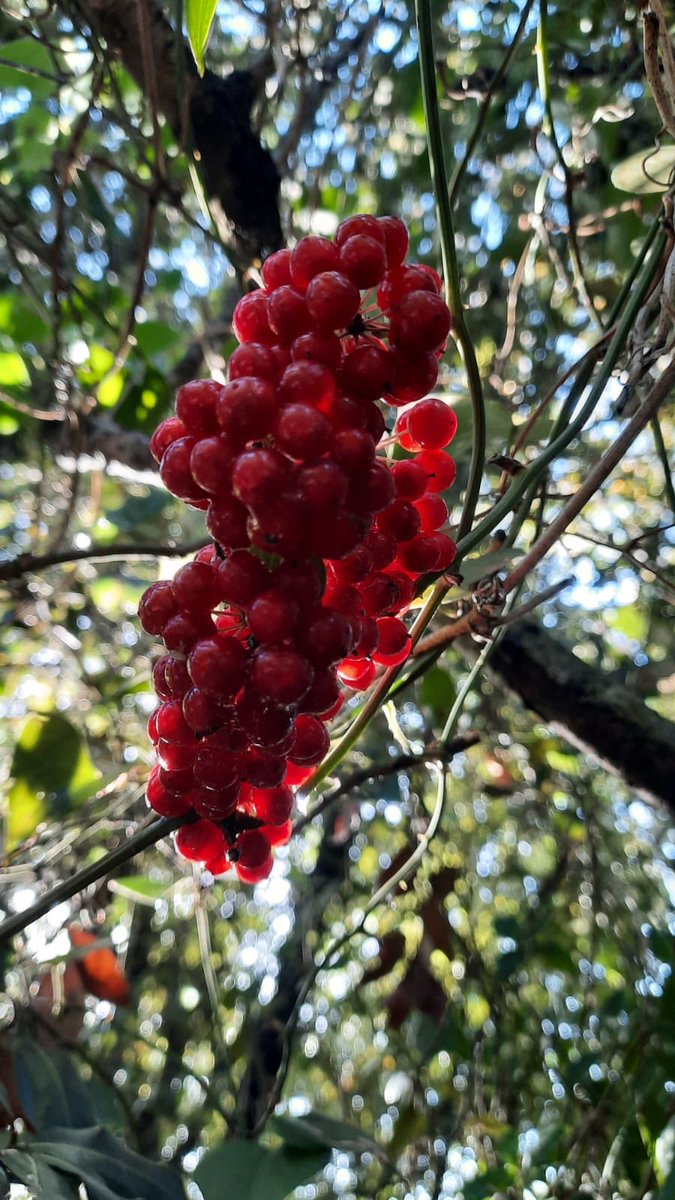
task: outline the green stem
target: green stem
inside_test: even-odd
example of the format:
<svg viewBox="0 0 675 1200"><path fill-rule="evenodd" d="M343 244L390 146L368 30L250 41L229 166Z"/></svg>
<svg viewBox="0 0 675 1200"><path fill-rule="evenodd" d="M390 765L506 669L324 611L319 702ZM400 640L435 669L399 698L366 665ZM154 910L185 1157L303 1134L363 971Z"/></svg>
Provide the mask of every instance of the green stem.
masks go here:
<svg viewBox="0 0 675 1200"><path fill-rule="evenodd" d="M419 46L420 67L428 140L431 175L438 212L442 258L446 289L446 296L453 320L453 335L458 345L465 368L472 407L473 427L473 441L471 461L463 511L458 532L460 537L464 536L472 526L480 491L486 448L486 430L485 409L481 381L473 343L466 326L461 298L460 274L456 250L453 218L446 169L438 99L430 0L416 0L415 7Z"/></svg>
<svg viewBox="0 0 675 1200"><path fill-rule="evenodd" d="M675 489L666 446L658 416L655 416L651 423L655 446L663 468L664 474L664 483L670 509L675 515Z"/></svg>

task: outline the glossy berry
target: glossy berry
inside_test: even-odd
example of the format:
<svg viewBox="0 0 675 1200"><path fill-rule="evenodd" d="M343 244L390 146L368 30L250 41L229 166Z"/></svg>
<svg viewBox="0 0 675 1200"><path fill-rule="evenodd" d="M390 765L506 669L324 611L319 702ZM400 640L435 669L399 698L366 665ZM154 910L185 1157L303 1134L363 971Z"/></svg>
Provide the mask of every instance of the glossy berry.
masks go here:
<svg viewBox="0 0 675 1200"><path fill-rule="evenodd" d="M268 877L272 870L273 862L269 840L261 830L250 830L242 833L235 843L231 857L234 861L236 872L242 882L251 883L257 883Z"/></svg>
<svg viewBox="0 0 675 1200"><path fill-rule="evenodd" d="M210 820L199 820L179 829L176 835L176 847L183 857L192 862L203 863L225 849L225 838L221 829Z"/></svg>

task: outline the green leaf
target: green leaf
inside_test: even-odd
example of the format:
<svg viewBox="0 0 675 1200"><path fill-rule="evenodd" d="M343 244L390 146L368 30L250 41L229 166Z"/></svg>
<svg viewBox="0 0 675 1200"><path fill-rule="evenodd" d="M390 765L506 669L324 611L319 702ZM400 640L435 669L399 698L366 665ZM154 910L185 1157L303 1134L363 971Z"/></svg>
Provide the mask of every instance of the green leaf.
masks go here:
<svg viewBox="0 0 675 1200"><path fill-rule="evenodd" d="M0 293L0 331L6 333L18 342L32 342L37 345L47 337L49 330L48 325L22 297L14 293Z"/></svg>
<svg viewBox="0 0 675 1200"><path fill-rule="evenodd" d="M217 0L187 0L186 11L186 19L188 36L190 44L200 75L204 75L204 57L206 48L208 44L217 6Z"/></svg>
<svg viewBox="0 0 675 1200"><path fill-rule="evenodd" d="M138 346L147 357L152 357L172 348L176 345L179 339L176 329L164 321L150 320L136 326L135 335Z"/></svg>
<svg viewBox="0 0 675 1200"><path fill-rule="evenodd" d="M665 145L654 151L653 146L637 152L617 165L611 173L611 183L619 190L639 195L659 192L667 190L675 163L675 146Z"/></svg>
<svg viewBox="0 0 675 1200"><path fill-rule="evenodd" d="M287 1146L301 1150L311 1150L321 1147L328 1149L362 1150L372 1148L375 1144L371 1138L357 1127L349 1123L314 1112L300 1118L278 1117L272 1121L272 1127L284 1140Z"/></svg>
<svg viewBox="0 0 675 1200"><path fill-rule="evenodd" d="M30 377L23 358L17 352L2 352L0 356L0 386L9 387L26 387L30 382Z"/></svg>
<svg viewBox="0 0 675 1200"><path fill-rule="evenodd" d="M34 96L47 96L57 87L56 80L46 79L41 75L32 72L41 72L47 75L56 76L57 69L46 46L36 39L27 37L4 43L0 49L0 90L25 88L31 91Z"/></svg>
<svg viewBox="0 0 675 1200"><path fill-rule="evenodd" d="M168 885L141 875L118 878L108 881L108 887L110 891L132 901L154 907L155 903L166 894Z"/></svg>
<svg viewBox="0 0 675 1200"><path fill-rule="evenodd" d="M184 1200L184 1191L179 1177L167 1167L154 1164L133 1151L103 1128L95 1126L87 1129L50 1128L45 1141L30 1142L31 1155L36 1159L41 1158L50 1166L61 1172L72 1176L86 1187L89 1200Z"/></svg>
<svg viewBox="0 0 675 1200"><path fill-rule="evenodd" d="M229 1200L232 1196L239 1200L283 1200L296 1188L310 1179L328 1163L331 1154L327 1148L303 1150L289 1147L275 1151L248 1140L230 1139L206 1154L197 1167L194 1177L206 1200Z"/></svg>
<svg viewBox="0 0 675 1200"><path fill-rule="evenodd" d="M420 700L422 705L430 707L437 716L445 716L454 702L456 695L456 690L454 682L448 673L437 666L433 666L425 674L420 687Z"/></svg>
<svg viewBox="0 0 675 1200"><path fill-rule="evenodd" d="M11 772L14 782L9 795L8 844L13 846L32 834L39 823L51 816L66 812L90 794L92 788L101 778L101 773L94 765L78 730L61 714L54 713L47 715L35 715L26 720L14 750Z"/></svg>
<svg viewBox="0 0 675 1200"><path fill-rule="evenodd" d="M85 1087L67 1055L61 1052L46 1053L34 1040L25 1035L16 1039L13 1048L13 1063L22 1106L36 1128L41 1130L57 1123L77 1127L83 1127L91 1123L90 1108Z"/></svg>
<svg viewBox="0 0 675 1200"><path fill-rule="evenodd" d="M79 1191L77 1183L55 1170L39 1155L27 1153L21 1149L13 1148L2 1153L0 1157L12 1174L39 1200L78 1200Z"/></svg>

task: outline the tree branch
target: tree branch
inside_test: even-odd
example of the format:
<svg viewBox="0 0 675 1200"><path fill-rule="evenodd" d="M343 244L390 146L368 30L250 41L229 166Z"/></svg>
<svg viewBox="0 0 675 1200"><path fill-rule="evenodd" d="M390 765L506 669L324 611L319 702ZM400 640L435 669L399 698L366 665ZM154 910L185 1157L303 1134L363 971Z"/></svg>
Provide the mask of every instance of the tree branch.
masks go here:
<svg viewBox="0 0 675 1200"><path fill-rule="evenodd" d="M552 728L581 749L590 751L609 770L619 775L641 795L662 801L675 813L675 726L648 707L627 687L614 681L611 675L585 663L536 623L524 621L505 632L491 659L491 667L527 707L539 714Z"/></svg>

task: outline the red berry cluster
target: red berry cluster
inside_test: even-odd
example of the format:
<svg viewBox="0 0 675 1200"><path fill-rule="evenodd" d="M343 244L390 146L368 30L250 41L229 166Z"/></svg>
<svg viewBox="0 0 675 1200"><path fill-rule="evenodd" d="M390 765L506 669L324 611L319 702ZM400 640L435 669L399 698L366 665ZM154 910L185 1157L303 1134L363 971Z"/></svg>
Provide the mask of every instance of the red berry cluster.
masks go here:
<svg viewBox="0 0 675 1200"><path fill-rule="evenodd" d="M153 584L141 599L140 618L145 631L163 639L167 653L156 662L152 678L161 703L148 724L160 763L149 776L149 804L161 815L197 814L176 833L179 852L218 875L234 864L240 879L252 883L267 876L272 866L271 846L289 839L294 788L307 780L330 746L326 724L344 703L342 688L367 689L379 667L405 660L412 644L403 620L421 574L444 571L456 554L452 538L439 531L449 515L440 493L453 483L456 466L444 450L456 432L456 414L439 399L424 398L435 383L451 322L437 273L425 265L404 265L409 234L397 217L354 216L338 227L335 243L313 235L269 257L262 268L263 287L239 300L232 323L240 345L230 359L228 384L196 380L178 391L176 414L158 427L150 443L166 487L176 496L204 512L213 543L178 571L173 581ZM394 461L376 453L387 431L380 400L400 411L391 441L414 455Z"/></svg>

